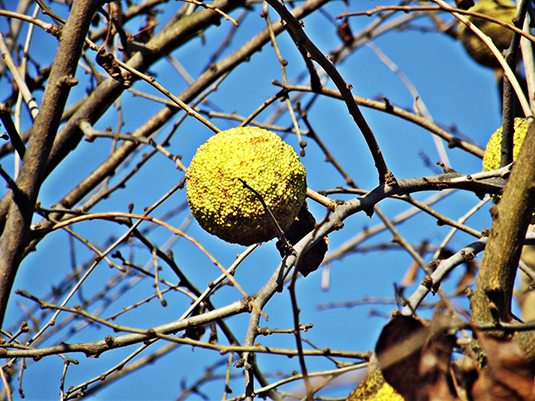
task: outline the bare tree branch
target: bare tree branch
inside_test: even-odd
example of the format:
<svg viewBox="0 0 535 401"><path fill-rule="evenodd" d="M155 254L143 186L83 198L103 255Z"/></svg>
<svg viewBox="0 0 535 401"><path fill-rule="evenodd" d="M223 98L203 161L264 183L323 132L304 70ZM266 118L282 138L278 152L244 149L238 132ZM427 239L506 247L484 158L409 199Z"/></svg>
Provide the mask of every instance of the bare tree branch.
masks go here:
<svg viewBox="0 0 535 401"><path fill-rule="evenodd" d="M61 115L71 88L77 81L74 77L84 41L93 14L100 5L100 1L88 0L77 2L74 6L67 24L64 28L39 115L36 119L32 135L24 158L23 165L17 183L20 192L9 191L0 202L0 273L0 323L2 323L14 278L29 238L29 229L36 199L47 168L47 163L60 121Z"/></svg>

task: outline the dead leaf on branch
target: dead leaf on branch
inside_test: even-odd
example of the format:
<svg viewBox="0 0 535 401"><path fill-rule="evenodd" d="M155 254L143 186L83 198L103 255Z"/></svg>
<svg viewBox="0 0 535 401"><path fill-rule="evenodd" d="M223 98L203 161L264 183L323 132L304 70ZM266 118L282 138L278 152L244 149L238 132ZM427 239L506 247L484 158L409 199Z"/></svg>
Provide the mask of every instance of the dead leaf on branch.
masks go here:
<svg viewBox="0 0 535 401"><path fill-rule="evenodd" d="M351 46L354 40L354 36L353 36L347 17L337 28L337 33L340 38L346 46Z"/></svg>
<svg viewBox="0 0 535 401"><path fill-rule="evenodd" d="M199 325L195 326L189 327L185 330L183 337L191 339L196 341L200 341L204 335L206 331L206 325ZM206 311L205 305L201 304L202 305L197 305L191 314L191 317L200 315ZM213 337L215 333L213 326L212 328L209 343L213 343L214 338ZM215 337L215 341L217 341L217 337Z"/></svg>
<svg viewBox="0 0 535 401"><path fill-rule="evenodd" d="M147 43L153 38L154 34L154 28L160 24L156 17L157 12L153 10L149 10L146 16L146 22L144 26L134 36L138 42Z"/></svg>
<svg viewBox="0 0 535 401"><path fill-rule="evenodd" d="M474 400L481 401L496 401L500 400L515 401L531 401L535 400L535 393L534 374L530 369L524 353L516 342L508 338L500 338L475 331L477 338L485 356L478 378L474 384L472 393Z"/></svg>
<svg viewBox="0 0 535 401"><path fill-rule="evenodd" d="M120 82L123 86L127 87L131 87L131 79L129 73L125 72L124 76L119 65L115 59L112 54L108 53L102 46L98 52L96 58L97 63L106 70L107 73L114 79Z"/></svg>
<svg viewBox="0 0 535 401"><path fill-rule="evenodd" d="M471 352L463 358L451 362L453 348L456 343L456 337L451 332L451 320L447 315L436 314L430 322L402 315L393 318L384 328L380 336L375 350L385 382L407 401L426 401L430 400L455 401L535 401L535 388L534 373L530 368L523 352L517 343L509 338L499 338L473 330L482 350L483 359ZM364 381L350 394L349 400L379 400L378 396L386 393L382 383L375 383L373 388ZM367 376L365 380L376 377L375 373ZM390 391L390 398L398 395Z"/></svg>
<svg viewBox="0 0 535 401"><path fill-rule="evenodd" d="M478 376L478 372L476 366L476 362L472 358L466 357L453 361L451 364L451 372L458 399L461 401L473 401L471 394L471 390L474 383Z"/></svg>
<svg viewBox="0 0 535 401"><path fill-rule="evenodd" d="M448 325L440 321L444 316L436 316L437 321L430 325L419 319L403 316L396 316L384 328L378 341L375 351L385 379L405 400L417 401L438 400L448 401L457 399L449 369L452 350L456 340L454 335L449 334L445 329Z"/></svg>
<svg viewBox="0 0 535 401"><path fill-rule="evenodd" d="M314 217L308 209L306 201L301 208L297 217L285 233L285 237L291 245L295 245L297 243L306 235L315 229L316 225L316 221ZM298 258L297 270L305 277L312 272L318 269L323 260L328 248L328 237L324 237L302 255ZM282 258L284 255L284 247L280 240L276 244Z"/></svg>

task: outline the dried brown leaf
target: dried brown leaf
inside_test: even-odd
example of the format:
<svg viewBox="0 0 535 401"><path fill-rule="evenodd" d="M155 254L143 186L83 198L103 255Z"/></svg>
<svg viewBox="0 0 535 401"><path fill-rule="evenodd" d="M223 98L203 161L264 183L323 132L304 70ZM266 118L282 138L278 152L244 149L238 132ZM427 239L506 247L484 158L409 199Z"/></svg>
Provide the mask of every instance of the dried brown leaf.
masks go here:
<svg viewBox="0 0 535 401"><path fill-rule="evenodd" d="M530 369L524 354L516 342L507 338L500 338L476 332L481 347L485 354L485 360L478 379L474 384L472 393L474 401L497 401L501 400L516 401L531 401L535 400L535 392L534 377L533 373Z"/></svg>
<svg viewBox="0 0 535 401"><path fill-rule="evenodd" d="M352 42L353 44L354 38L351 29L348 22L348 21L347 17L337 28L337 32L338 36L342 39L343 43L347 46L351 46Z"/></svg>
<svg viewBox="0 0 535 401"><path fill-rule="evenodd" d="M407 400L421 401L434 400L452 401L457 399L454 394L455 392L449 370L452 349L456 338L439 327L430 326L418 319L399 315L386 325L381 334L375 350L385 379L395 390Z"/></svg>
<svg viewBox="0 0 535 401"><path fill-rule="evenodd" d="M184 338L188 338L196 341L200 341L204 335L206 331L206 325L199 325L195 326L189 327L184 331ZM192 312L191 316L198 316L205 312L205 307L199 304ZM212 330L211 335L211 339L213 334Z"/></svg>
<svg viewBox="0 0 535 401"><path fill-rule="evenodd" d="M328 248L328 237L323 237L312 247L299 257L297 266L297 270L305 277L312 272L318 269L323 260ZM316 227L316 221L314 217L309 211L306 202L305 202L301 208L297 217L285 233L285 237L291 245L295 245L299 241ZM284 256L284 247L279 240L276 244L277 248L282 256Z"/></svg>
<svg viewBox="0 0 535 401"><path fill-rule="evenodd" d="M128 73L123 74L119 65L111 53L107 52L102 46L98 52L96 58L97 63L106 70L107 73L114 79L122 83L126 87L131 87L131 82L130 77Z"/></svg>
<svg viewBox="0 0 535 401"><path fill-rule="evenodd" d="M478 376L478 372L476 368L476 365L473 359L466 357L452 362L450 368L452 375L453 383L458 397L460 401L472 401L471 395L471 390L474 383Z"/></svg>
<svg viewBox="0 0 535 401"><path fill-rule="evenodd" d="M152 11L147 13L146 20L145 24L135 36L137 41L143 43L147 43L151 40L154 35L154 28L160 24L156 17L156 13Z"/></svg>

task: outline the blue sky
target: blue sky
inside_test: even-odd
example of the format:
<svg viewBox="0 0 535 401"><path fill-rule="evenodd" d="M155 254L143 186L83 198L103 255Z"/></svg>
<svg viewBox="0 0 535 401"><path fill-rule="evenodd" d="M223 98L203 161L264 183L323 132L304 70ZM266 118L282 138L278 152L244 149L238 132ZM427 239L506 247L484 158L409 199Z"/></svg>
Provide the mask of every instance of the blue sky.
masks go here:
<svg viewBox="0 0 535 401"><path fill-rule="evenodd" d="M460 43L442 33L404 30L388 32L372 41L413 83L433 120L456 130L482 147L501 122L499 98L493 72L476 64L467 56ZM377 304L322 310L319 305L359 300L368 297L394 299L394 283L400 282L412 260L404 250L354 252L329 264L329 289L322 289L323 267L298 283L297 292L302 324L313 323L315 328L302 335L317 347L351 351L372 350L378 335L394 306ZM167 356L95 394L91 399L176 399L182 382L189 385L202 376L207 365L226 359L216 352L181 345ZM377 173L365 142L341 101L320 97L309 112L311 124L334 156L361 188L371 191L377 184ZM399 179L432 174L421 155L425 154L433 163L440 159L430 133L398 118L365 108L361 110L375 133L390 169ZM213 104L222 112L247 116L279 90L270 81L283 79L272 46L267 46L226 78L209 98L211 103L199 107L208 111ZM95 255L77 242L73 246L65 232L50 233L23 262L14 286L44 298L72 269L90 261ZM370 47L363 46L337 66L355 95L376 99L385 96L395 105L412 110L414 100L407 88ZM159 154L152 158L129 183L93 208L93 212L127 211L129 201L135 203L134 213L140 213L164 194L183 177L170 160ZM111 153L111 139L102 137L91 143L83 142L46 181L38 198L45 207L54 204ZM57 399L64 360L58 357L47 357L35 364L30 360L24 373L23 386L27 399ZM182 293L166 294L166 309L155 299L123 315L116 323L145 329L177 319L190 303ZM275 271L280 259L273 240L260 246L237 270L236 279L248 294L256 293ZM195 79L232 25L227 20L172 54ZM201 291L221 273L194 245L180 238L170 246L180 267ZM226 268L244 248L225 243L202 230L190 217L187 207L167 221L175 227L185 227L186 232L201 243ZM302 162L307 167L308 186L317 191L345 185L344 180L324 158L320 148L310 139ZM70 365L66 378L67 386L76 385L102 373L134 350L130 348L107 353L96 359L71 354L81 365ZM186 119L172 139L168 150L188 164L197 148L213 134L196 120ZM436 247L451 229L437 225L435 219L421 213L398 226L400 233L413 245L425 240ZM120 103L125 125L121 133L131 132L161 108L160 104L125 93ZM305 30L325 55L342 45L332 22L320 13L305 19ZM122 235L126 228L110 223L90 221L74 225L74 230L102 250L110 237ZM270 317L260 325L272 328L292 328L290 297L286 289L272 299L264 310ZM343 229L329 236L330 252L381 220L359 213L346 220ZM474 194L457 192L436 203L436 210L457 220L479 201ZM38 346L52 345L59 341L78 342L93 341L111 333L108 328L84 327L81 322L70 324L77 331L69 338L65 328ZM102 316L110 316L154 293L150 279L143 279L104 310ZM118 272L101 263L69 306L95 295ZM257 3L254 10L241 25L224 57L266 26ZM149 70L163 86L178 95L187 84L165 59ZM291 84L304 70L303 60L285 32L277 39L283 55L289 62L286 70ZM297 358L258 355L258 364L267 375L300 371ZM30 50L43 66L52 61L57 41L37 28ZM480 172L481 160L458 149L446 149L452 167L462 173ZM6 320L6 330L18 325L33 303L13 294ZM362 1L348 3L334 2L325 8L332 17L342 12L371 9L390 2ZM134 263L151 268L152 255L137 243L121 248L124 257L131 253ZM265 346L295 348L295 338L287 333L257 338ZM340 398L347 395L362 371L341 384L317 394ZM224 288L210 299L219 308L242 297L235 288ZM238 340L244 342L248 322L248 314L227 319ZM399 200L386 199L379 206L391 218L410 207ZM177 191L153 215L157 217L186 201L185 191ZM487 205L466 223L477 230L491 226ZM324 357L306 358L309 372L333 369L334 365ZM157 227L147 234L160 248L173 238L172 233ZM209 399L221 399L223 385L220 380L199 387ZM243 393L242 371L233 367L230 397ZM118 121L115 106L94 127L116 129ZM473 241L467 234L456 233L448 247L455 251ZM375 17L360 16L349 19L354 34L367 26ZM389 244L392 234L384 232L365 241L362 246ZM88 76L79 69L80 85L72 90L71 103L86 90ZM158 7L165 12L157 17L164 22L182 3L171 2ZM138 152L124 170L118 170L109 184L115 183L143 157ZM318 221L325 217L325 208L309 200L309 206ZM265 123L282 103L277 102L256 119ZM162 96L146 83L137 82L133 89ZM445 285L446 292L452 291L461 272L455 272ZM221 129L231 128L237 122L211 119ZM161 140L178 119L177 115L156 137ZM176 283L173 273L163 264L162 277ZM297 137L283 134L285 141L298 149ZM12 173L12 157L2 160L3 168ZM303 391L299 383L283 387L288 392ZM291 126L287 112L275 124ZM54 11L66 15L65 6L53 3ZM139 28L137 20L126 27L133 32ZM0 31L6 32L5 18L0 18ZM421 18L416 23L430 27L429 20ZM431 193L415 194L420 201L428 197ZM214 371L224 375L225 364ZM129 276L120 285L134 283ZM102 302L90 306L90 311L96 310ZM277 19L274 10L270 10L271 19ZM187 399L201 399L196 394ZM409 296L414 286L406 289ZM240 11L230 14L236 18Z"/></svg>

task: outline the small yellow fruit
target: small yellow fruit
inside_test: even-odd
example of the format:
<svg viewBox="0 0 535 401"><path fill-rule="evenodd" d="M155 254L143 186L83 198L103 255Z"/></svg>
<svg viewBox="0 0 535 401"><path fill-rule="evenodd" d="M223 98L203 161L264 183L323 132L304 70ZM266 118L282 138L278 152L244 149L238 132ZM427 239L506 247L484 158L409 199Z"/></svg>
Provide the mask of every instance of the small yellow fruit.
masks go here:
<svg viewBox="0 0 535 401"><path fill-rule="evenodd" d="M366 376L366 377L350 394L346 401L404 401L404 398L393 389L385 380L380 370L376 370L371 374Z"/></svg>
<svg viewBox="0 0 535 401"><path fill-rule="evenodd" d="M483 167L484 171L496 170L496 169L500 168L501 157L502 126L492 134L492 135L486 147L483 159ZM515 118L514 122L513 151L513 160L516 160L528 128L528 121L524 118ZM500 195L491 195L491 197L496 204L500 198Z"/></svg>
<svg viewBox="0 0 535 401"><path fill-rule="evenodd" d="M212 137L198 149L187 171L187 196L192 213L203 229L228 242L249 245L270 240L276 236L277 232L274 224L258 198L251 190L245 187L241 180L260 194L268 207L283 230L289 227L297 215L306 195L306 171L294 149L273 132L255 127L239 127L218 133Z"/></svg>
<svg viewBox="0 0 535 401"><path fill-rule="evenodd" d="M465 24L459 23L458 35L461 42L470 56L478 63L485 66L496 69L502 68L495 57L484 42L479 39ZM517 15L516 6L514 2L507 0L479 0L469 11L487 15L507 23L512 24L512 19ZM472 16L467 16L468 20L478 27L484 33L491 38L498 49L502 51L510 46L513 31L492 22Z"/></svg>

